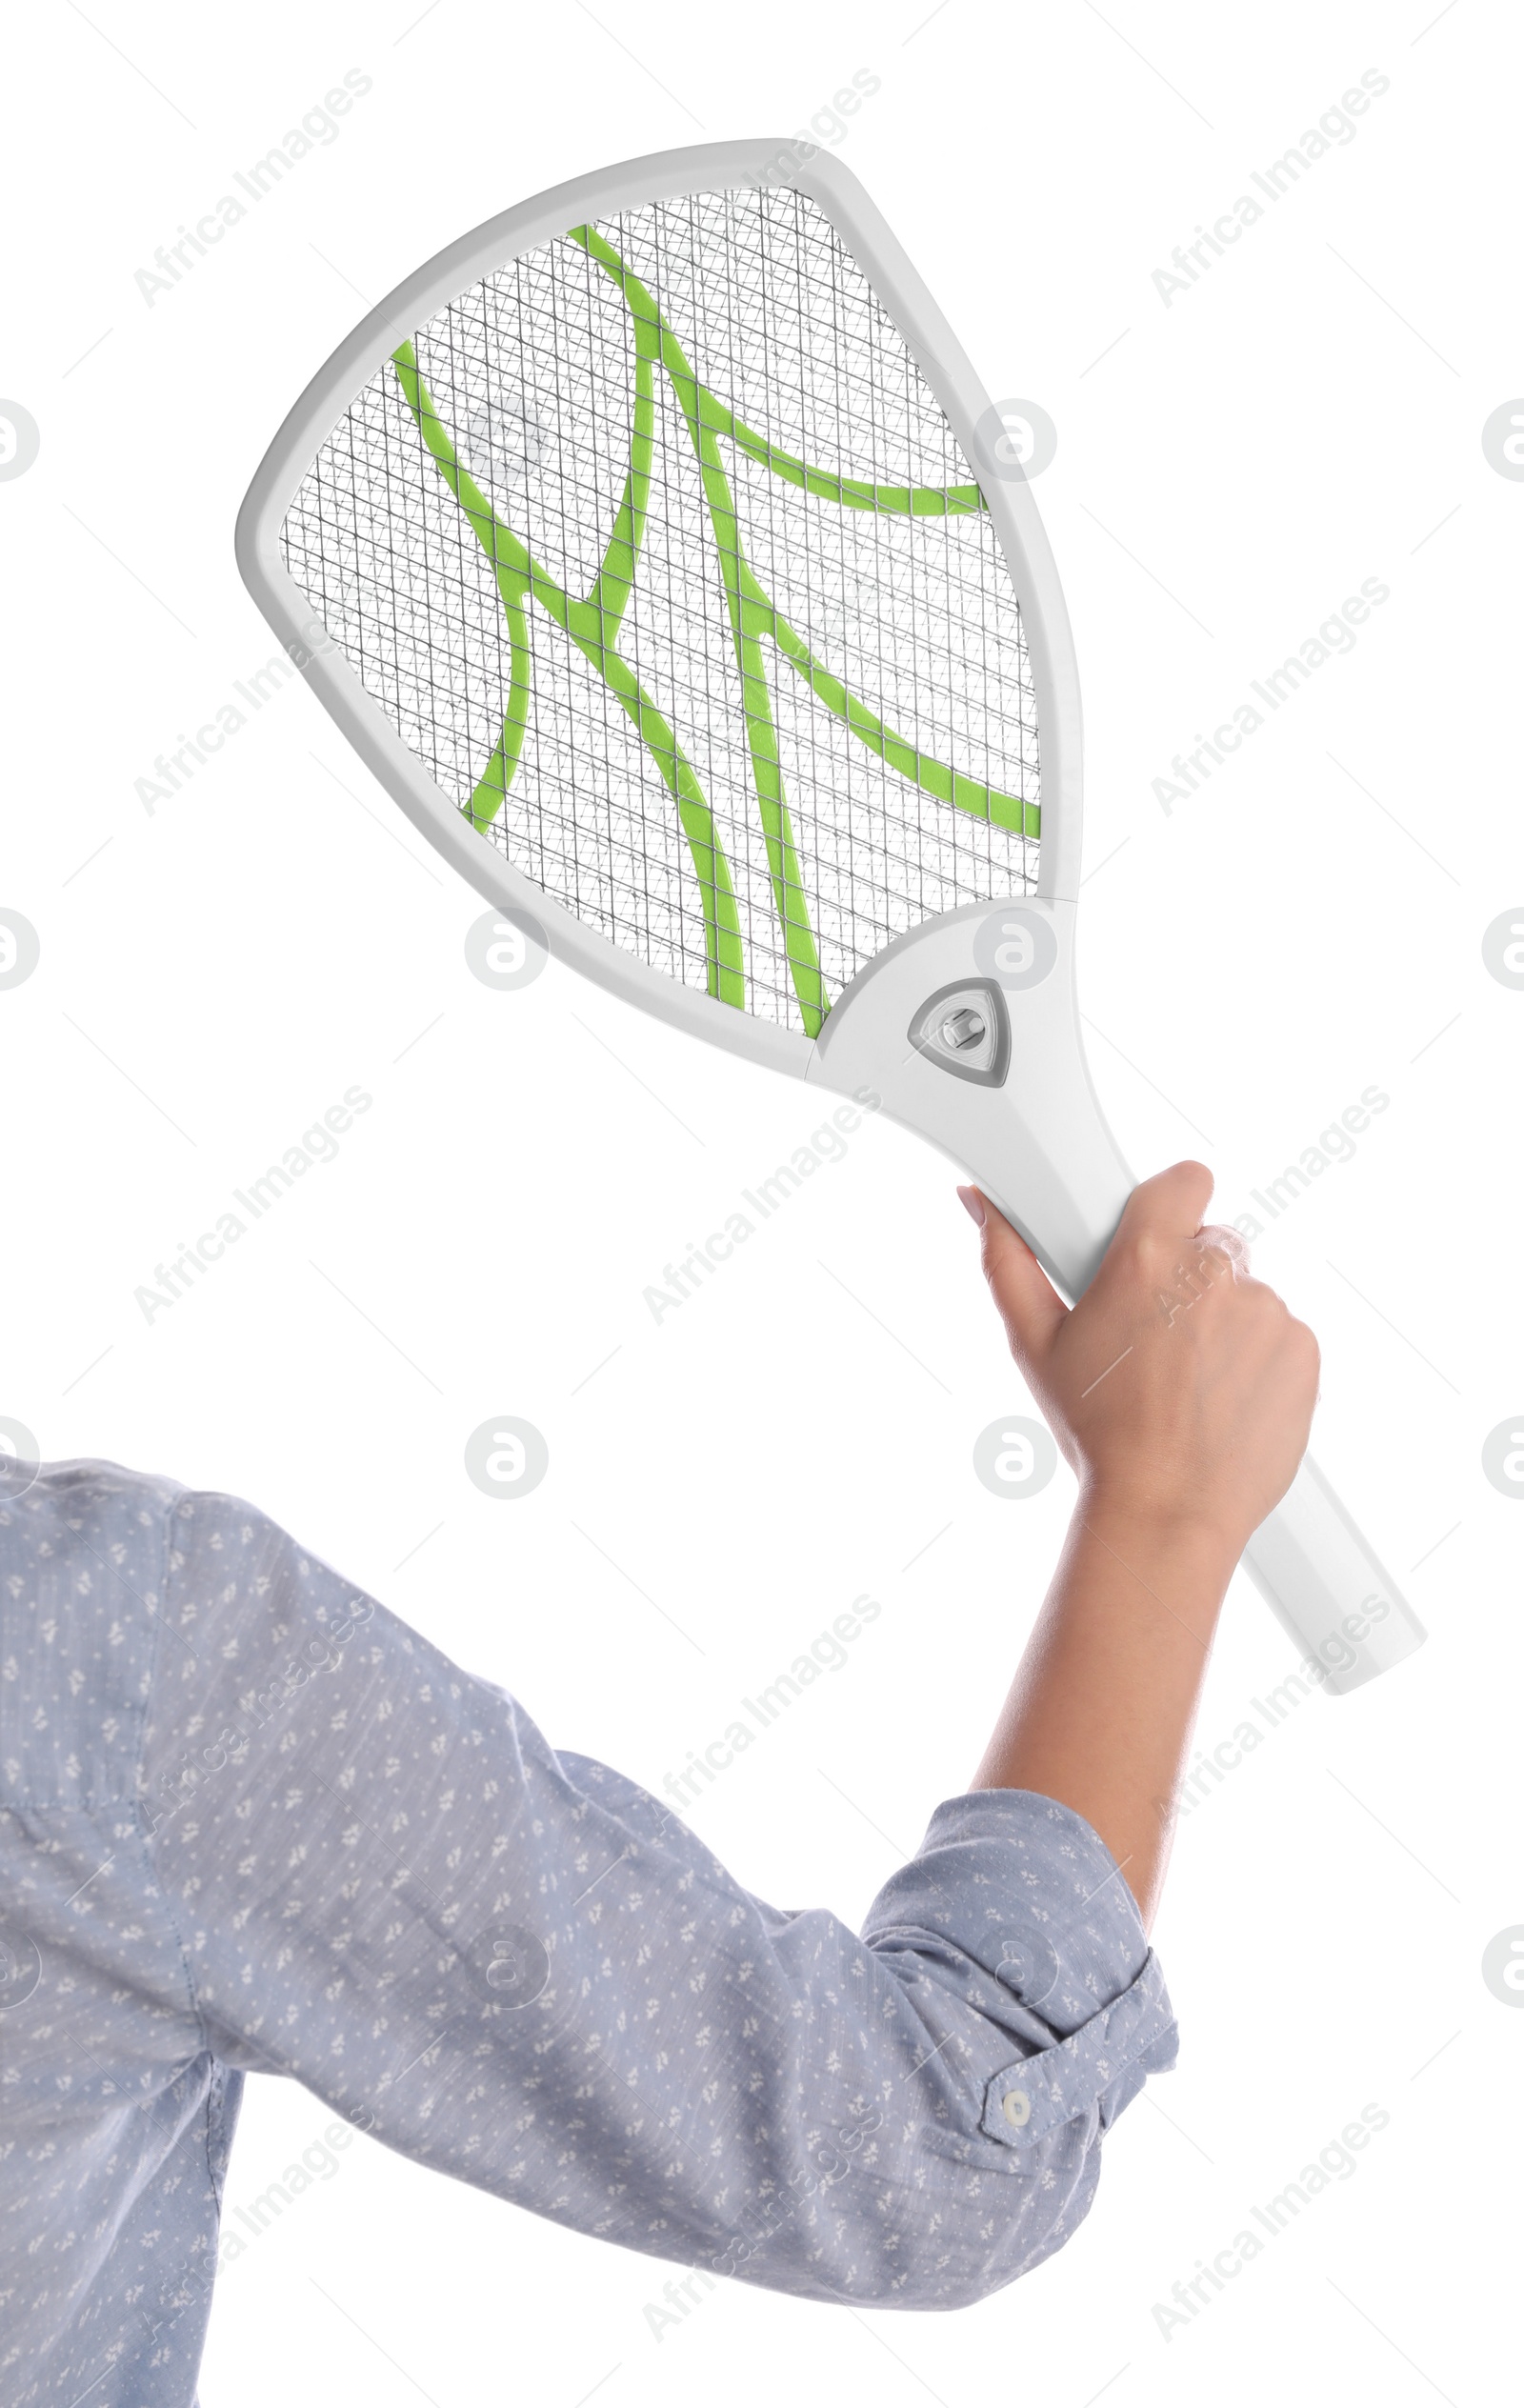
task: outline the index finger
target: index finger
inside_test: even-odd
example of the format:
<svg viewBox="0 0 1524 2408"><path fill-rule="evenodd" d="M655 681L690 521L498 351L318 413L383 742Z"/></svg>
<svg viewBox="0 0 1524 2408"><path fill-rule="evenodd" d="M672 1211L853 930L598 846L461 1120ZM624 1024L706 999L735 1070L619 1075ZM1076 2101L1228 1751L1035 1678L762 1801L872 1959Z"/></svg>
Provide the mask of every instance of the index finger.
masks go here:
<svg viewBox="0 0 1524 2408"><path fill-rule="evenodd" d="M1118 1228L1135 1234L1145 1231L1177 1243L1194 1238L1201 1229L1214 1185L1212 1172L1201 1162L1188 1159L1174 1164L1139 1183L1129 1198Z"/></svg>

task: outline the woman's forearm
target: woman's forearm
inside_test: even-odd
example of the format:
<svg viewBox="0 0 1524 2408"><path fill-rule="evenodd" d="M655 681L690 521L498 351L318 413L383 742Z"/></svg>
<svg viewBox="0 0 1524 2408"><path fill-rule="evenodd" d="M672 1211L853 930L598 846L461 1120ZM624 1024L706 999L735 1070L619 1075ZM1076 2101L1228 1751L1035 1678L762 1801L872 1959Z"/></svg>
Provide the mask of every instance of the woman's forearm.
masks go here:
<svg viewBox="0 0 1524 2408"><path fill-rule="evenodd" d="M1076 1510L1057 1569L972 1789L1018 1788L1052 1796L1085 1817L1116 1857L1148 1926L1155 1911L1168 1859L1173 1796L1187 1749L1220 1605L1234 1565L1230 1550L1214 1532L1190 1520L1156 1520L1134 1503L1093 1495Z"/></svg>
<svg viewBox="0 0 1524 2408"><path fill-rule="evenodd" d="M1288 1487L1305 1447L1317 1384L1317 1344L1273 1293L1252 1277L1237 1232L1201 1221L1213 1183L1202 1165L1182 1162L1134 1190L1097 1274L1076 1306L1065 1306L1018 1234L973 1190L959 1191L982 1233L983 1264L1013 1354L1079 1482L1079 1502L1061 1560L973 1787L1017 1788L1051 1796L1083 1816L1117 1857L1147 1923L1155 1909L1167 1861L1175 1792L1222 1600L1244 1544Z"/></svg>

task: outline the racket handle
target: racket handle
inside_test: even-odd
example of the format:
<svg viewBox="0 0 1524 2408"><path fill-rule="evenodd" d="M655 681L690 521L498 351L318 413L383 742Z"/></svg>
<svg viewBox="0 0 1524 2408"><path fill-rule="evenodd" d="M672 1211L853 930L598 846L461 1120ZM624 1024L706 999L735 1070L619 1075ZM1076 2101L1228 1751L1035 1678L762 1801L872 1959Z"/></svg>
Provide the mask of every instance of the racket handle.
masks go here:
<svg viewBox="0 0 1524 2408"><path fill-rule="evenodd" d="M1305 1456L1287 1495L1253 1535L1241 1561L1288 1634L1326 1672L1323 1685L1331 1695L1346 1695L1415 1653L1427 1634L1312 1457Z"/></svg>
<svg viewBox="0 0 1524 2408"><path fill-rule="evenodd" d="M1401 1661L1422 1645L1426 1632L1312 1457L1306 1456L1286 1495L1251 1538L1242 1564L1304 1657L1321 1667L1321 1684L1331 1696L1345 1695ZM1071 1096L1067 1144L1051 1132L1040 1156L1014 1114L998 1125L991 1114L991 1134L1016 1138L1022 1158L1013 1162L1004 1144L980 1143L976 1159L999 1166L987 1178L971 1163L976 1182L1026 1238L1061 1289L1073 1299L1086 1290L1103 1256L1133 1183L1098 1114L1088 1131Z"/></svg>
<svg viewBox="0 0 1524 2408"><path fill-rule="evenodd" d="M1421 1646L1427 1634L1313 1458L1306 1455L1285 1497L1253 1535L1241 1561L1302 1656L1320 1667L1321 1686L1332 1696L1343 1696L1390 1669ZM1030 1152L1019 1168L1006 1159L989 1175L971 1164L977 1184L1022 1233L1058 1285L1074 1299L1087 1288L1110 1241L1132 1184L1118 1154L1109 1178L1104 1155L1110 1141L1101 1123L1074 1152L1072 1185L1050 1156L1040 1171ZM1005 1148L979 1146L978 1161L998 1160Z"/></svg>
<svg viewBox="0 0 1524 2408"><path fill-rule="evenodd" d="M1073 905L1027 897L1015 905L971 906L925 923L890 946L853 984L827 1019L809 1075L845 1094L874 1092L884 1110L952 1155L1025 1238L1061 1292L1076 1300L1095 1274L1135 1182L1104 1120L1084 1056L1071 973ZM1304 1656L1322 1668L1321 1685L1332 1695L1344 1695L1414 1654L1427 1635L1315 1464L1305 1457L1291 1488L1244 1550L1243 1565ZM951 1072L918 1037L930 1004L952 1010L966 989L982 1012L1009 1023L1009 1066L988 1083ZM993 993L986 928L1040 919L1053 927L1052 968L1029 986Z"/></svg>

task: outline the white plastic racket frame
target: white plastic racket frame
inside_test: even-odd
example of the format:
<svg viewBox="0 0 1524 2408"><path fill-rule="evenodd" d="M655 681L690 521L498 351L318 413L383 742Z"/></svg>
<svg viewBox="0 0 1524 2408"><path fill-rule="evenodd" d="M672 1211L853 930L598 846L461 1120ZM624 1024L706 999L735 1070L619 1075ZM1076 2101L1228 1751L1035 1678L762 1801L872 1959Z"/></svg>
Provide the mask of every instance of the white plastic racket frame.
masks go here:
<svg viewBox="0 0 1524 2408"><path fill-rule="evenodd" d="M870 1085L888 1111L952 1155L1022 1232L1063 1291L1076 1297L1093 1274L1134 1181L1107 1129L1083 1054L1073 975L1073 927L1082 844L1082 714L1072 632L1054 562L1025 476L992 449L993 407L960 344L857 180L829 153L801 163L787 144L751 140L664 152L578 177L485 222L405 279L339 346L291 410L255 473L236 522L237 563L253 598L327 711L420 832L491 904L531 913L556 957L644 1011L770 1067L844 1092ZM284 570L280 527L314 457L350 404L403 341L476 281L582 223L687 195L781 180L812 197L831 220L892 316L977 474L1020 601L1033 683L1041 759L1042 825L1036 894L937 915L894 941L848 985L816 1041L683 986L592 932L511 866L434 785ZM1287 1496L1252 1540L1244 1563L1332 1695L1357 1687L1420 1646L1425 1633L1310 1458ZM965 984L1009 1015L1011 1067L999 1087L959 1075L907 1033L932 996ZM1046 920L1053 935L1052 969L1033 984L991 975L991 948L1016 907L1026 925Z"/></svg>

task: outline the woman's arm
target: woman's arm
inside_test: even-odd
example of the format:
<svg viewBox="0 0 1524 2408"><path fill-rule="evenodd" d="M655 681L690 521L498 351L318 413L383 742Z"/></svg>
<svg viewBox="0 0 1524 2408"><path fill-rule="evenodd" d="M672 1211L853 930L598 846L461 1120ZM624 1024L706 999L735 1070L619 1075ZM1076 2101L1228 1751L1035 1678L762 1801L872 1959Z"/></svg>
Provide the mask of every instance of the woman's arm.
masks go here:
<svg viewBox="0 0 1524 2408"><path fill-rule="evenodd" d="M1202 1165L1184 1161L1135 1189L1096 1278L1075 1308L1066 1308L1019 1235L973 1189L959 1190L982 1232L983 1265L1019 1367L1081 1484L1064 1554L972 1788L1028 1790L1055 1798L1088 1820L1118 1859L1148 1925L1156 1909L1167 1862L1174 1796L1222 1599L1244 1544L1289 1487L1306 1445L1319 1373L1316 1341L1270 1289L1249 1276L1237 1233L1200 1224L1213 1183Z"/></svg>

